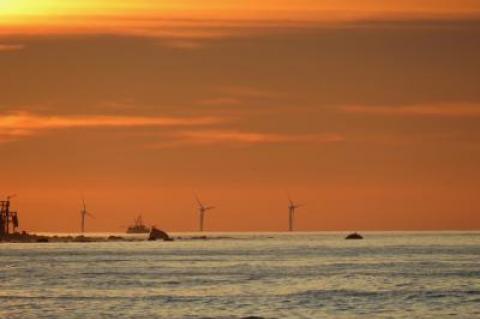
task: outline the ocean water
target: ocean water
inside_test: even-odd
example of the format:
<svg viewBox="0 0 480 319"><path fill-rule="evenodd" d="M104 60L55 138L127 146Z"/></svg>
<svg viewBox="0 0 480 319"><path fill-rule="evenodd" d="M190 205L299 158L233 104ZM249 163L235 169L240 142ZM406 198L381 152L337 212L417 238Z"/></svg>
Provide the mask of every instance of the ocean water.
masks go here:
<svg viewBox="0 0 480 319"><path fill-rule="evenodd" d="M389 233L364 233L366 239L359 241L343 240L343 233L261 233L225 234L209 233L210 240L178 240L173 242L44 243L40 244L0 244L0 318L241 318L249 316L270 318L480 318L480 232L425 232L421 233L393 232Z"/></svg>

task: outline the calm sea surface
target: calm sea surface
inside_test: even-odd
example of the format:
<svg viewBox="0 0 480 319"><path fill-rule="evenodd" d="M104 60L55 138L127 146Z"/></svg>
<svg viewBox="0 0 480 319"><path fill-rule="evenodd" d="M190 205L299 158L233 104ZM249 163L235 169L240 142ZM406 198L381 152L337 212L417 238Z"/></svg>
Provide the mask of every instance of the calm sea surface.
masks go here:
<svg viewBox="0 0 480 319"><path fill-rule="evenodd" d="M480 318L480 232L365 233L365 241L345 241L342 233L305 233L283 234L278 233L206 234L214 238L227 236L232 238L167 242L0 244L0 318L240 318L253 315L268 318L440 318Z"/></svg>

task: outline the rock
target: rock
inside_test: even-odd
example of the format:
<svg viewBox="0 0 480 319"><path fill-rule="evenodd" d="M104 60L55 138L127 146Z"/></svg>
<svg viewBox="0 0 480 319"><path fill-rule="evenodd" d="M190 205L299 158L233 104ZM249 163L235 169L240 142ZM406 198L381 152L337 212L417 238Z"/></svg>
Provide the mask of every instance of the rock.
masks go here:
<svg viewBox="0 0 480 319"><path fill-rule="evenodd" d="M152 241L158 239L166 241L173 241L173 238L172 238L165 232L154 227L152 227L150 232L148 240Z"/></svg>
<svg viewBox="0 0 480 319"><path fill-rule="evenodd" d="M90 238L86 237L82 235L78 236L76 236L73 240L73 242L89 242L91 241Z"/></svg>
<svg viewBox="0 0 480 319"><path fill-rule="evenodd" d="M206 240L209 238L206 236L194 236L190 238L193 240Z"/></svg>
<svg viewBox="0 0 480 319"><path fill-rule="evenodd" d="M364 239L362 238L364 237L359 234L355 232L356 233L352 233L346 236L345 239L350 240L355 240Z"/></svg>
<svg viewBox="0 0 480 319"><path fill-rule="evenodd" d="M124 238L119 236L114 236L112 235L107 238L110 241L120 241L124 240Z"/></svg>

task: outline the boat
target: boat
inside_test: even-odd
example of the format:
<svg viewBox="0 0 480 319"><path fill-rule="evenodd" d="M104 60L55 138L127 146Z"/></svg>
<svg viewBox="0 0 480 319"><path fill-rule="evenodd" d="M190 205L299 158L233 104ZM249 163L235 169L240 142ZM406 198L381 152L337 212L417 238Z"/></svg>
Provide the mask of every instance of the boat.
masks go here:
<svg viewBox="0 0 480 319"><path fill-rule="evenodd" d="M129 234L138 233L148 233L150 232L150 228L144 225L143 220L141 215L138 216L138 217L134 219L134 224L128 227L126 233L131 233Z"/></svg>
<svg viewBox="0 0 480 319"><path fill-rule="evenodd" d="M363 239L363 236L362 236L356 232L352 233L346 236L345 239L350 240L356 240Z"/></svg>

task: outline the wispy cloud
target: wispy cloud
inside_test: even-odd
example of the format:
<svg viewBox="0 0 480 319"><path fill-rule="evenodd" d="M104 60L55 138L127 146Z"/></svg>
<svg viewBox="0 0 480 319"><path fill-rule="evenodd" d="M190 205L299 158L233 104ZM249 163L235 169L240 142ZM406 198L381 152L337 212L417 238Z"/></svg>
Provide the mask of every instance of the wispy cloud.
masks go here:
<svg viewBox="0 0 480 319"><path fill-rule="evenodd" d="M159 143L151 146L159 148L198 145L215 145L238 146L265 144L275 144L304 143L319 144L340 142L344 140L343 136L336 134L288 134L270 133L254 132L235 130L191 130L187 131L182 131L172 134L168 142Z"/></svg>
<svg viewBox="0 0 480 319"><path fill-rule="evenodd" d="M1 44L0 42L0 52L3 51L16 51L21 50L25 48L25 45L19 44Z"/></svg>
<svg viewBox="0 0 480 319"><path fill-rule="evenodd" d="M18 22L10 24L6 21L1 21L0 13L0 36L25 35L32 35L36 36L49 35L118 35L159 38L165 40L164 45L185 49L198 48L205 45L202 41L234 37L241 37L262 34L274 33L285 28L289 29L296 28L304 28L316 26L318 22L302 21L279 21L239 19L220 19L206 16L188 17L166 17L161 15L143 16L125 16L91 15L80 16L76 15L29 16L28 23L24 17Z"/></svg>
<svg viewBox="0 0 480 319"><path fill-rule="evenodd" d="M348 141L351 143L364 145L368 147L367 145L383 146L392 147L390 146L398 147L402 146L429 147L433 145L437 147L446 147L447 145L454 146L456 150L461 146L473 147L478 148L480 145L480 134L474 133L457 128L457 129L438 130L434 131L410 132L386 132L384 131L380 132L376 131L368 132L359 132L348 135Z"/></svg>
<svg viewBox="0 0 480 319"><path fill-rule="evenodd" d="M103 115L83 116L57 116L41 115L24 112L0 115L0 143L9 142L55 130L90 128L110 128L169 127L168 131L160 131L160 142L150 145L151 148L165 148L187 146L206 146L210 145L241 146L268 144L292 144L297 143L318 144L333 143L343 141L344 137L338 134L301 134L269 133L230 129L214 129L216 125L224 124L227 119L218 117L154 117L132 116L107 116Z"/></svg>
<svg viewBox="0 0 480 319"><path fill-rule="evenodd" d="M85 116L58 116L38 115L24 112L11 114L0 115L0 141L6 141L39 133L49 130L84 128L91 128L96 127L100 128L113 127L175 127L198 126L217 124L224 120L216 117L153 117L131 116L107 116L103 115Z"/></svg>
<svg viewBox="0 0 480 319"><path fill-rule="evenodd" d="M217 0L147 1L136 0L114 1L64 0L34 1L14 0L5 5L0 4L0 35L25 34L47 35L58 34L114 34L183 39L189 38L193 39L218 38L245 34L254 35L269 32L277 32L284 29L318 27L324 25L355 23L361 21L410 20L414 19L423 20L470 19L480 15L480 4L474 0L444 0L440 6L436 1L402 0L386 0L382 1L372 0L344 0L340 1L322 0L266 0L250 3L241 0L221 1ZM191 43L186 45L182 43L183 48L191 47Z"/></svg>
<svg viewBox="0 0 480 319"><path fill-rule="evenodd" d="M383 116L403 116L426 117L480 117L480 105L474 104L446 104L442 105L423 105L401 106L345 106L341 108L342 112L353 114L361 114Z"/></svg>
<svg viewBox="0 0 480 319"><path fill-rule="evenodd" d="M350 12L337 12L319 11L317 16L308 15L304 17L297 15L266 16L249 19L248 15L241 17L236 16L219 18L213 14L197 15L182 17L157 15L143 16L68 15L36 16L22 17L15 23L2 22L2 17L0 13L0 37L25 36L66 36L89 35L109 35L160 39L166 47L182 50L195 50L203 48L210 42L218 40L234 38L252 38L275 34L283 34L305 32L322 29L337 28L389 27L424 27L466 27L465 22L473 22L469 27L477 27L480 20L480 12L467 14L396 14L392 13L384 14L361 12L357 15Z"/></svg>

